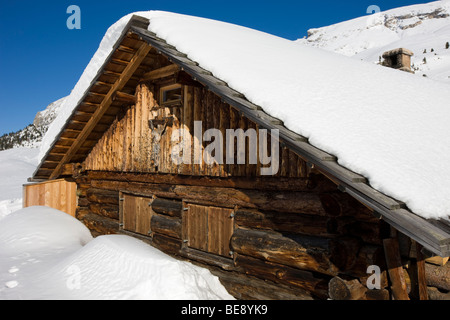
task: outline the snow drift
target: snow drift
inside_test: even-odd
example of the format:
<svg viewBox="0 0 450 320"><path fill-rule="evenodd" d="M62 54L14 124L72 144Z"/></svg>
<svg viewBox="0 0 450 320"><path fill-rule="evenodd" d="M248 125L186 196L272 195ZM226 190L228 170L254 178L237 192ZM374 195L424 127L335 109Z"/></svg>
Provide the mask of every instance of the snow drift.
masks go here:
<svg viewBox="0 0 450 320"><path fill-rule="evenodd" d="M0 221L0 299L53 300L141 300L192 300L233 299L220 283L218 279L207 270L173 258L136 239L121 235L105 236L93 239L88 229L79 221L60 211L45 207L32 207L13 213Z"/></svg>
<svg viewBox="0 0 450 320"><path fill-rule="evenodd" d="M405 202L413 212L427 218L442 218L450 215L450 134L450 88L446 84L390 69L359 61L320 49L300 45L295 42L254 30L222 22L163 12L152 11L135 13L151 20L149 29L205 68L273 116L282 120L289 129L308 138L311 144L338 157L340 165L367 177L372 187L398 200ZM112 26L107 32L96 53L70 96L62 107L61 113L50 129L45 141L41 158L45 155L112 49L120 34L132 15L128 15Z"/></svg>

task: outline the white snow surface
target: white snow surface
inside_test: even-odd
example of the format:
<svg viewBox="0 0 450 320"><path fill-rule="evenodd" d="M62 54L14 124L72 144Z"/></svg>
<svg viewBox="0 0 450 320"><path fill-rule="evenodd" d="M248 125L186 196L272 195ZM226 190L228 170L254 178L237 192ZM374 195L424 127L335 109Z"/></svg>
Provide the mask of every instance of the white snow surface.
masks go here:
<svg viewBox="0 0 450 320"><path fill-rule="evenodd" d="M450 216L450 125L450 87L443 83L356 60L320 49L306 46L262 32L222 22L158 11L134 13L150 19L149 29L205 68L273 116L282 120L288 128L308 138L311 144L337 156L341 165L367 177L374 188L398 200L405 202L413 212L427 218L440 218ZM42 158L77 104L109 54L124 27L132 15L127 15L109 29L99 48L46 136L41 154Z"/></svg>
<svg viewBox="0 0 450 320"><path fill-rule="evenodd" d="M38 163L39 148L17 148L4 151L0 151L0 203L0 220L7 215L22 208L23 189L22 185L27 183L27 179L31 177Z"/></svg>
<svg viewBox="0 0 450 320"><path fill-rule="evenodd" d="M450 0L442 0L429 3L403 7L365 16L325 27L308 30L308 38L297 40L301 44L321 48L372 63L377 63L384 52L398 48L406 48L414 52L412 59L413 68L418 76L424 76L450 84L450 49L446 49L446 43L450 41Z"/></svg>
<svg viewBox="0 0 450 320"><path fill-rule="evenodd" d="M30 207L11 214L0 221L0 300L16 299L31 300L233 300L216 277L207 270L173 258L134 238L120 235L104 236L93 239L89 231L81 222L60 211L45 207Z"/></svg>

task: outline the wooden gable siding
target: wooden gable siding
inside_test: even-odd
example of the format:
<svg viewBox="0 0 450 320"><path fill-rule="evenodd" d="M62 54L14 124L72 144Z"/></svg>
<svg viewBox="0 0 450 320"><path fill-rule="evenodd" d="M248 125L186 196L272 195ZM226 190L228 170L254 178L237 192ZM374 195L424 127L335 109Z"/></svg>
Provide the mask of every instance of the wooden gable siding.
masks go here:
<svg viewBox="0 0 450 320"><path fill-rule="evenodd" d="M173 143L171 142L173 130L185 128L190 132L192 144L191 151L193 164L194 150L194 121L202 121L203 127L203 133L210 129L220 129L225 140L227 129L258 130L258 126L240 114L235 108L224 102L213 93L202 87L182 86L182 104L168 107L160 107L158 103L159 97L159 86L142 84L136 90L136 105L130 107L121 116L117 118L109 129L99 141L85 161L85 170L92 171L163 173L202 176L225 177L235 176L250 177L260 176L261 164L234 165L230 164L220 164L207 165L203 158L202 165L188 164L175 165L171 158ZM306 162L287 148L280 147L279 170L276 176L287 177L306 177ZM152 131L150 121L158 120L163 121L170 119L160 140L156 128ZM249 146L247 140L246 153L246 164L249 160ZM210 142L202 142L203 151ZM226 151L224 147L224 156Z"/></svg>

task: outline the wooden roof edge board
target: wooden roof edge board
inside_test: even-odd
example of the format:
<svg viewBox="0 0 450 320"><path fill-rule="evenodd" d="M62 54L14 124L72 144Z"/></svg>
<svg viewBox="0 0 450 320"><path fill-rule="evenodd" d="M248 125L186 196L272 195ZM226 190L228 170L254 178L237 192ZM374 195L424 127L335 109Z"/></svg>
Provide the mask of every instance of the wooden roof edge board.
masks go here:
<svg viewBox="0 0 450 320"><path fill-rule="evenodd" d="M280 131L280 138L286 142L292 150L318 167L336 177L344 185L347 192L372 209L382 213L383 217L401 230L406 234L437 254L448 256L450 248L450 235L442 233L440 238L430 237L425 231L419 237L406 228L402 227L401 220L407 216L416 221L414 227L423 231L420 227L423 222L428 231L432 230L443 233L442 229L434 226L430 223L404 208L404 203L397 201L386 196L369 186L366 178L347 169L337 163L337 158L309 144L305 138L286 129ZM226 88L226 83L207 72L197 72L202 69L195 63L186 63L186 55L173 54L173 49L165 50L164 42L159 39L153 34L141 28L132 27L133 31L140 33L141 37L169 57L171 62L179 64L184 71L194 76L196 80L202 83L229 104L239 108L246 117L267 129L279 127L283 125L282 121L278 121L269 115L263 115L263 111L257 108L250 108L244 104L242 97L238 99L238 95L232 95L224 94L231 88ZM392 218L393 213L399 210L404 214L396 219Z"/></svg>
<svg viewBox="0 0 450 320"><path fill-rule="evenodd" d="M430 223L431 223L436 226L447 231L449 234L450 232L450 220L446 221L448 220L439 219L441 220L432 219L429 219Z"/></svg>
<svg viewBox="0 0 450 320"><path fill-rule="evenodd" d="M28 178L27 180L28 182L33 184L37 184L48 181L47 179L41 176L39 176L35 178ZM27 186L27 184L22 185L25 186Z"/></svg>
<svg viewBox="0 0 450 320"><path fill-rule="evenodd" d="M91 82L89 86L84 95L80 99L77 104L72 113L63 127L65 129L69 124L71 119L76 111L78 106L83 102L88 95L90 90L95 84L103 73L103 70L113 57L114 53L118 48L122 42L124 38L128 35L128 33L133 27L148 28L150 21L143 17L137 15L133 15L130 19L127 25L123 30L118 40L115 44L110 54L102 66L98 71L97 74ZM51 151L57 142L60 138L64 130L61 131L43 157L41 163L48 157ZM41 164L39 164L31 177L35 177L39 170Z"/></svg>
<svg viewBox="0 0 450 320"><path fill-rule="evenodd" d="M50 180L34 179L30 178L26 181L30 182L22 185L23 186L30 186L44 184L52 183L60 181L66 181L68 180L64 178L48 181Z"/></svg>
<svg viewBox="0 0 450 320"><path fill-rule="evenodd" d="M430 222L406 209L389 209L375 200L368 197L352 186L344 186L345 192L374 210L378 214L380 218L384 220L393 227L407 236L423 245L429 251L440 256L448 256L450 253L450 234L440 228L435 226Z"/></svg>

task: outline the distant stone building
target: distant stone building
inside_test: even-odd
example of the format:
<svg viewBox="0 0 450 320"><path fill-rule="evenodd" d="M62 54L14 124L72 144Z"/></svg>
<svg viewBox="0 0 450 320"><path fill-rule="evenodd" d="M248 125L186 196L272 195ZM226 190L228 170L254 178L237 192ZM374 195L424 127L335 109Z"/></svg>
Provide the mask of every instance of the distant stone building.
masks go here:
<svg viewBox="0 0 450 320"><path fill-rule="evenodd" d="M414 54L413 52L404 48L400 48L392 50L386 52L382 55L383 59L382 65L388 67L412 73L415 73L411 68L411 58Z"/></svg>

